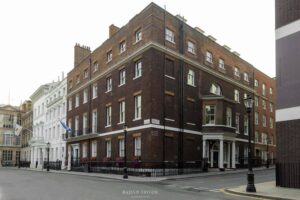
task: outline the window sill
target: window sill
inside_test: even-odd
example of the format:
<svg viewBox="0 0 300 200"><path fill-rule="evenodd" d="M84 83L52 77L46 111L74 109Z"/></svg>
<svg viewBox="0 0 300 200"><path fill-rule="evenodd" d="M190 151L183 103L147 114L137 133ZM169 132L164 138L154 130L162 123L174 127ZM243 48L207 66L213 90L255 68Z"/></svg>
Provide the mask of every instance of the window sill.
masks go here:
<svg viewBox="0 0 300 200"><path fill-rule="evenodd" d="M196 87L195 85L189 84L187 82L188 87L189 86L197 88Z"/></svg>
<svg viewBox="0 0 300 200"><path fill-rule="evenodd" d="M104 93L108 93L112 91L113 90L109 90Z"/></svg>
<svg viewBox="0 0 300 200"><path fill-rule="evenodd" d="M125 123L125 122L119 122L118 125L126 124Z"/></svg>
<svg viewBox="0 0 300 200"><path fill-rule="evenodd" d="M188 53L194 56L196 56L196 53L191 51L187 50Z"/></svg>
<svg viewBox="0 0 300 200"><path fill-rule="evenodd" d="M167 75L165 75L165 77L175 80L175 78L171 76Z"/></svg>
<svg viewBox="0 0 300 200"><path fill-rule="evenodd" d="M176 45L175 41L170 40L166 39L164 40L174 45Z"/></svg>
<svg viewBox="0 0 300 200"><path fill-rule="evenodd" d="M104 127L107 128L111 127L111 125L107 125L107 126Z"/></svg>
<svg viewBox="0 0 300 200"><path fill-rule="evenodd" d="M125 83L123 84L118 85L118 87L120 87L124 85L125 85Z"/></svg>
<svg viewBox="0 0 300 200"><path fill-rule="evenodd" d="M132 44L135 45L141 41L143 40L141 39L137 40Z"/></svg>
<svg viewBox="0 0 300 200"><path fill-rule="evenodd" d="M99 96L96 96L91 99L95 99Z"/></svg>
<svg viewBox="0 0 300 200"><path fill-rule="evenodd" d="M137 76L133 78L133 80L137 79L141 77L141 75L139 76Z"/></svg>
<svg viewBox="0 0 300 200"><path fill-rule="evenodd" d="M141 118L136 118L131 121L137 121L143 119Z"/></svg>

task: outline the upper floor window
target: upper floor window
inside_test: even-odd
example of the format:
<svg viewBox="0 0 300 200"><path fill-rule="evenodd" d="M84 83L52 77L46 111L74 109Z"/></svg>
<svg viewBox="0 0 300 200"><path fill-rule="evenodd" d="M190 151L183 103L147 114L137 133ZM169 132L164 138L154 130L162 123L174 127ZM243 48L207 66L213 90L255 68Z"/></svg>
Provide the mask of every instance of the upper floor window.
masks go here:
<svg viewBox="0 0 300 200"><path fill-rule="evenodd" d="M76 78L76 84L79 84L80 82L80 75L77 75Z"/></svg>
<svg viewBox="0 0 300 200"><path fill-rule="evenodd" d="M68 84L69 87L67 88L71 89L73 87L73 83L71 79L69 82L69 86Z"/></svg>
<svg viewBox="0 0 300 200"><path fill-rule="evenodd" d="M93 99L97 97L98 88L97 83L94 83L92 89L92 93L93 91L92 96Z"/></svg>
<svg viewBox="0 0 300 200"><path fill-rule="evenodd" d="M210 124L214 125L215 123L216 107L215 105L206 105L205 108L205 124Z"/></svg>
<svg viewBox="0 0 300 200"><path fill-rule="evenodd" d="M125 101L123 100L124 101L120 101L119 104L119 123L124 123L125 121Z"/></svg>
<svg viewBox="0 0 300 200"><path fill-rule="evenodd" d="M269 104L270 110L270 112L273 112L273 104L271 103Z"/></svg>
<svg viewBox="0 0 300 200"><path fill-rule="evenodd" d="M142 33L141 29L138 29L135 33L135 42L137 42L141 40L142 38Z"/></svg>
<svg viewBox="0 0 300 200"><path fill-rule="evenodd" d="M196 47L194 43L190 41L188 41L187 43L188 45L188 49L187 47L188 52L193 53L191 54L196 54Z"/></svg>
<svg viewBox="0 0 300 200"><path fill-rule="evenodd" d="M123 41L119 44L119 49L120 53L122 53L126 51L126 44L125 40Z"/></svg>
<svg viewBox="0 0 300 200"><path fill-rule="evenodd" d="M259 105L258 97L256 96L255 95L254 100L255 106L258 107Z"/></svg>
<svg viewBox="0 0 300 200"><path fill-rule="evenodd" d="M143 61L139 60L135 62L135 77L133 78L137 78L141 76L142 76L142 62Z"/></svg>
<svg viewBox="0 0 300 200"><path fill-rule="evenodd" d="M254 84L255 87L258 87L259 85L258 81L259 80L255 79Z"/></svg>
<svg viewBox="0 0 300 200"><path fill-rule="evenodd" d="M193 70L189 69L187 76L187 83L188 85L195 86L195 74Z"/></svg>
<svg viewBox="0 0 300 200"><path fill-rule="evenodd" d="M273 93L273 91L271 87L269 89L269 94L272 95Z"/></svg>
<svg viewBox="0 0 300 200"><path fill-rule="evenodd" d="M112 49L111 51L107 52L107 62L110 62L112 59L112 55L113 57L112 53Z"/></svg>
<svg viewBox="0 0 300 200"><path fill-rule="evenodd" d="M259 135L257 131L255 131L255 142L258 143L259 141Z"/></svg>
<svg viewBox="0 0 300 200"><path fill-rule="evenodd" d="M119 86L124 85L126 81L126 73L125 69L121 69L119 72Z"/></svg>
<svg viewBox="0 0 300 200"><path fill-rule="evenodd" d="M236 102L240 102L239 91L235 89L234 92L234 99Z"/></svg>
<svg viewBox="0 0 300 200"><path fill-rule="evenodd" d="M213 61L213 56L211 52L207 51L206 52L206 61L210 63L214 62Z"/></svg>
<svg viewBox="0 0 300 200"><path fill-rule="evenodd" d="M228 107L226 109L226 126L227 126L231 127L232 125L232 109Z"/></svg>
<svg viewBox="0 0 300 200"><path fill-rule="evenodd" d="M69 98L68 105L68 109L69 111L72 110L72 98Z"/></svg>
<svg viewBox="0 0 300 200"><path fill-rule="evenodd" d="M96 133L97 131L97 109L94 109L92 112L92 133Z"/></svg>
<svg viewBox="0 0 300 200"><path fill-rule="evenodd" d="M266 102L263 98L262 103L263 109L266 110Z"/></svg>
<svg viewBox="0 0 300 200"><path fill-rule="evenodd" d="M219 59L219 68L221 69L225 69L225 64L223 59Z"/></svg>
<svg viewBox="0 0 300 200"><path fill-rule="evenodd" d="M106 126L111 126L111 115L112 107L111 106L107 106L106 109Z"/></svg>
<svg viewBox="0 0 300 200"><path fill-rule="evenodd" d="M245 72L244 75L244 81L249 82L249 77L248 73Z"/></svg>
<svg viewBox="0 0 300 200"><path fill-rule="evenodd" d="M265 84L262 84L262 95L265 96L266 94L266 88Z"/></svg>
<svg viewBox="0 0 300 200"><path fill-rule="evenodd" d="M135 119L140 119L141 117L141 95L138 95L134 97L135 108L134 110L135 116L134 114Z"/></svg>
<svg viewBox="0 0 300 200"><path fill-rule="evenodd" d="M108 92L112 90L112 78L110 77L109 76L106 80L106 92Z"/></svg>
<svg viewBox="0 0 300 200"><path fill-rule="evenodd" d="M98 70L98 66L99 68L98 63L99 62L94 62L93 67L93 72L99 71Z"/></svg>
<svg viewBox="0 0 300 200"><path fill-rule="evenodd" d="M165 30L165 39L170 42L174 43L175 42L174 37L174 32L167 28Z"/></svg>
<svg viewBox="0 0 300 200"><path fill-rule="evenodd" d="M258 125L259 123L259 115L256 111L255 113L255 125Z"/></svg>
<svg viewBox="0 0 300 200"><path fill-rule="evenodd" d="M84 79L88 78L88 69L85 69L84 72Z"/></svg>
<svg viewBox="0 0 300 200"><path fill-rule="evenodd" d="M88 90L86 87L83 92L83 103L86 103L88 100Z"/></svg>
<svg viewBox="0 0 300 200"><path fill-rule="evenodd" d="M76 94L75 101L75 107L78 107L79 106L79 102L80 101L79 97L80 99L79 94Z"/></svg>
<svg viewBox="0 0 300 200"><path fill-rule="evenodd" d="M273 118L270 118L270 128L272 129L274 127L274 123Z"/></svg>
<svg viewBox="0 0 300 200"><path fill-rule="evenodd" d="M262 118L263 126L264 127L266 127L266 116L264 114Z"/></svg>
<svg viewBox="0 0 300 200"><path fill-rule="evenodd" d="M240 127L239 123L240 125L239 120L240 122L240 115L237 113L235 117L236 130L236 134L237 133L241 132L239 131Z"/></svg>
<svg viewBox="0 0 300 200"><path fill-rule="evenodd" d="M210 93L218 95L222 95L221 89L219 85L218 84L214 84L214 82L211 86L210 91Z"/></svg>
<svg viewBox="0 0 300 200"><path fill-rule="evenodd" d="M240 72L239 68L235 67L234 70L234 75L238 77L240 77Z"/></svg>

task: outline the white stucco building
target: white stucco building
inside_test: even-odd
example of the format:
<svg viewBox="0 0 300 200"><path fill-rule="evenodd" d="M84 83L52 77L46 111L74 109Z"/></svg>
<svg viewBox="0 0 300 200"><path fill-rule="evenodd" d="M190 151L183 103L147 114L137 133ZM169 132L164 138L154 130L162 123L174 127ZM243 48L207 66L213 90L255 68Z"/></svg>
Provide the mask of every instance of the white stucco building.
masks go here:
<svg viewBox="0 0 300 200"><path fill-rule="evenodd" d="M31 152L31 168L42 168L45 161L47 161L47 143L50 143L49 150L49 161L62 161L62 168L65 168L66 144L64 136L65 135L65 131L61 125L60 120L66 124L66 91L67 81L62 74L61 80L40 86L31 96L33 111L33 136L30 142Z"/></svg>

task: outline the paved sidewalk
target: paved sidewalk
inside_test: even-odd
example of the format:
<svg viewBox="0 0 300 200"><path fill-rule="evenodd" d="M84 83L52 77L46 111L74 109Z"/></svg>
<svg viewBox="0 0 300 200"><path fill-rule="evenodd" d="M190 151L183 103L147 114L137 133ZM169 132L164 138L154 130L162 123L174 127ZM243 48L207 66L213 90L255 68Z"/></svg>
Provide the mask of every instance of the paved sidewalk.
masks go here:
<svg viewBox="0 0 300 200"><path fill-rule="evenodd" d="M268 182L255 184L257 192L255 193L249 193L245 191L246 187L245 185L234 188L226 189L224 190L227 192L235 194L247 196L258 197L269 199L288 200L300 200L300 189L285 188L281 187L276 187L275 182L276 181L270 181L272 182Z"/></svg>
<svg viewBox="0 0 300 200"><path fill-rule="evenodd" d="M238 173L247 172L247 169L228 169L224 171L219 171L219 169L211 169L210 168L208 172L197 173L193 174L187 174L170 176L158 177L152 177L132 176L128 175L128 179L123 179L123 175L112 174L98 173L77 172L73 171L57 170L51 170L48 172L44 169L44 170L32 168L21 168L21 170L26 170L43 172L47 173L56 173L74 175L85 176L112 179L129 181L138 182L158 182L166 180L185 179L187 178L202 177L217 175L226 174L231 174ZM274 167L270 167L269 169L264 168L266 167L262 167L260 168L254 168L253 171L265 170L269 170L274 169ZM14 168L17 169L19 168Z"/></svg>

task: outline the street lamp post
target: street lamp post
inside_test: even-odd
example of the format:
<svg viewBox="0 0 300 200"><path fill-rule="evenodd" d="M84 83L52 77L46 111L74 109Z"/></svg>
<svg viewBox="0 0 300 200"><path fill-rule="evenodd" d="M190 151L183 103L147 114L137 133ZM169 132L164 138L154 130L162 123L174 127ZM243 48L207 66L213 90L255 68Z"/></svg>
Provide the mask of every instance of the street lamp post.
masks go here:
<svg viewBox="0 0 300 200"><path fill-rule="evenodd" d="M47 146L47 171L49 171L49 154L50 148L50 144L48 141Z"/></svg>
<svg viewBox="0 0 300 200"><path fill-rule="evenodd" d="M124 128L124 164L123 173L123 177L124 179L128 179L127 164L127 156L126 149L127 151L126 145L127 141L126 143L127 135L127 126L125 123Z"/></svg>
<svg viewBox="0 0 300 200"><path fill-rule="evenodd" d="M251 142L252 134L251 125L250 114L252 109L253 103L253 99L248 94L247 98L244 99L244 103L246 108L246 111L248 115L248 166L247 183L246 192L256 192L256 189L254 183L254 174L252 168L252 151L253 153Z"/></svg>

